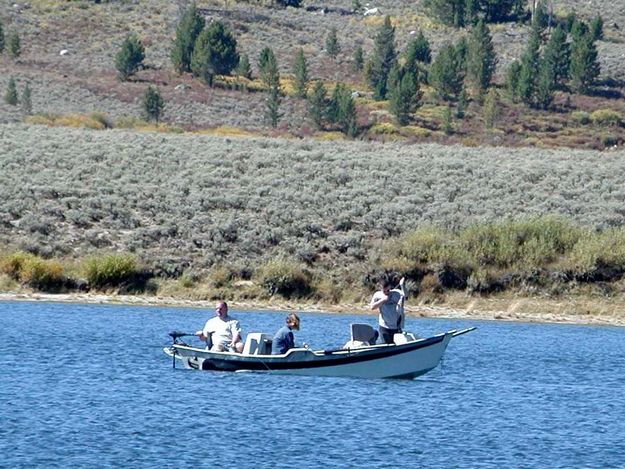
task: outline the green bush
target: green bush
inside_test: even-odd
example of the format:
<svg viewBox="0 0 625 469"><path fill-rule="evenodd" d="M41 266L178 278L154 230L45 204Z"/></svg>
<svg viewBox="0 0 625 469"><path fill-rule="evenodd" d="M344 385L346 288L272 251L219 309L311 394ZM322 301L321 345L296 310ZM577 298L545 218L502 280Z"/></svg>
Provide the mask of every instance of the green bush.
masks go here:
<svg viewBox="0 0 625 469"><path fill-rule="evenodd" d="M130 255L115 254L98 257L93 257L85 261L85 276L90 286L94 288L113 287L119 286L126 282L130 282L138 273L138 264L136 258Z"/></svg>
<svg viewBox="0 0 625 469"><path fill-rule="evenodd" d="M609 109L600 109L595 111L590 114L590 119L593 123L598 125L613 126L619 126L622 121L622 117L620 113L616 111Z"/></svg>
<svg viewBox="0 0 625 469"><path fill-rule="evenodd" d="M302 297L307 295L311 292L310 283L310 276L303 268L300 264L292 261L277 259L273 259L262 266L257 273L258 281L271 296L278 294L287 298L296 297Z"/></svg>
<svg viewBox="0 0 625 469"><path fill-rule="evenodd" d="M576 123L581 125L585 125L589 124L591 120L590 115L588 112L582 111L575 111L571 113L571 119Z"/></svg>
<svg viewBox="0 0 625 469"><path fill-rule="evenodd" d="M590 232L585 233L572 248L565 261L576 273L584 273L591 272L598 269L607 267L625 271L625 231L621 228L612 228L600 233Z"/></svg>
<svg viewBox="0 0 625 469"><path fill-rule="evenodd" d="M65 279L63 266L59 262L51 260L45 260L32 254L23 251L20 251L9 254L0 260L0 271L6 274L13 279L38 290L46 291L58 289L63 283Z"/></svg>

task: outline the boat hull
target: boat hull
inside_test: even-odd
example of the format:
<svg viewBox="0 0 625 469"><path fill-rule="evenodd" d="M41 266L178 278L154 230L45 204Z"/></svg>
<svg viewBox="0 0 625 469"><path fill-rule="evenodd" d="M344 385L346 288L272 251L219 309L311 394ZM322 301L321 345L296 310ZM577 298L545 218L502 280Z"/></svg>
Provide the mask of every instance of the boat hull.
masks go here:
<svg viewBox="0 0 625 469"><path fill-rule="evenodd" d="M399 378L410 379L422 375L435 368L439 363L449 342L456 332L452 331L424 339L418 340L399 345L379 345L350 349L312 351L308 349L292 349L284 355L249 355L226 352L214 352L177 343L164 351L180 361L187 368L206 370L241 372L247 371L277 374L308 375L334 377L380 378Z"/></svg>

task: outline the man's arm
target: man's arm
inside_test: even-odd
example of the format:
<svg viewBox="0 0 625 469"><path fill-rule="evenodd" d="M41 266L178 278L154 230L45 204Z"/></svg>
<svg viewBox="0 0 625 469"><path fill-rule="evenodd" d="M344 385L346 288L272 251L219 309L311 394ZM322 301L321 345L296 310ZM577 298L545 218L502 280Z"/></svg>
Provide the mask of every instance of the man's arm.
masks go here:
<svg viewBox="0 0 625 469"><path fill-rule="evenodd" d="M371 310L375 310L388 301L389 297L383 294L380 297L376 292L373 297L370 304Z"/></svg>

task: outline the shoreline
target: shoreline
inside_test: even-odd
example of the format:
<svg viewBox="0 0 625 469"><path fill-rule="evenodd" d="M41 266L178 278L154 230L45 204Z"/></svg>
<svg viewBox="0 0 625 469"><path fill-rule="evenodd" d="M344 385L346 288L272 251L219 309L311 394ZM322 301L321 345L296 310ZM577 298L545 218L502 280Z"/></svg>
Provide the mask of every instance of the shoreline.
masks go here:
<svg viewBox="0 0 625 469"><path fill-rule="evenodd" d="M405 309L408 317L419 318L498 321L532 323L545 323L625 327L625 315L612 313L598 314L585 313L579 314L551 311L546 308L543 312L535 310L535 306L530 310L523 308L523 300L504 300L492 304L498 308L485 308L473 301L466 307L458 307L447 305L429 305L423 304L407 305ZM195 300L161 296L124 295L108 294L74 293L55 294L32 292L0 292L0 301L65 303L70 304L101 304L158 307L174 307L212 309L216 301L210 300ZM332 305L281 300L283 301L253 302L227 301L232 310L291 311L337 314L341 313L375 315L366 305L347 304Z"/></svg>

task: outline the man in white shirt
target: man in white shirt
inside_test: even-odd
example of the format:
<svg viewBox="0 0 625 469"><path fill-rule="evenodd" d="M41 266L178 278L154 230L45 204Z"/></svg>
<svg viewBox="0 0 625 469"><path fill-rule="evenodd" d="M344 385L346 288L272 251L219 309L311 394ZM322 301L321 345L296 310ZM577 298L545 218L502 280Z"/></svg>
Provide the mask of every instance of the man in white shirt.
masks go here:
<svg viewBox="0 0 625 469"><path fill-rule="evenodd" d="M212 344L211 351L216 351L233 350L241 354L243 348L243 344L241 338L241 329L238 320L228 316L228 306L226 302L219 302L215 310L216 316L208 320L202 330L195 333L200 339Z"/></svg>
<svg viewBox="0 0 625 469"><path fill-rule="evenodd" d="M381 283L381 289L374 294L371 300L370 306L372 310L379 309L379 331L384 343L389 344L394 343L394 334L401 332L404 320L404 303L406 294L404 288L405 279L402 277L397 288L391 290L391 281L387 279Z"/></svg>

